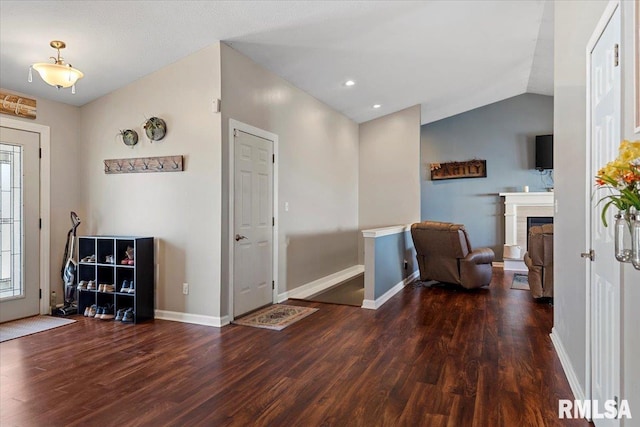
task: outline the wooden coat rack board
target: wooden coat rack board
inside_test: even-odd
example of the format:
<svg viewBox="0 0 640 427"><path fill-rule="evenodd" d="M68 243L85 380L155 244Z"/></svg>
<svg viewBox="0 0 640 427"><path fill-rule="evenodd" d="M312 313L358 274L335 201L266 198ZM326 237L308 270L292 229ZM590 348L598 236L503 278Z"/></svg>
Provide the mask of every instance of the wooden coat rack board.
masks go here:
<svg viewBox="0 0 640 427"><path fill-rule="evenodd" d="M183 155L176 156L149 157L141 158L117 159L110 159L104 160L104 168L105 174L141 173L160 172L176 172L183 171Z"/></svg>

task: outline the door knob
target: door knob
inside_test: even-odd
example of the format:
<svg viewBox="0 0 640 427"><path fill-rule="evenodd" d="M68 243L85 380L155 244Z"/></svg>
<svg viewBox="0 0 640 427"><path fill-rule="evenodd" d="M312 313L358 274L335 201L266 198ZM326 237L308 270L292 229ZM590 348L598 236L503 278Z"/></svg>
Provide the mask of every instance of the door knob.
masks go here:
<svg viewBox="0 0 640 427"><path fill-rule="evenodd" d="M247 237L245 236L241 236L243 235L236 234L235 236L235 240L238 241L243 239L247 239Z"/></svg>
<svg viewBox="0 0 640 427"><path fill-rule="evenodd" d="M588 258L592 261L593 261L595 257L595 253L593 249L592 249L588 251L590 252L581 253L581 257L584 258Z"/></svg>

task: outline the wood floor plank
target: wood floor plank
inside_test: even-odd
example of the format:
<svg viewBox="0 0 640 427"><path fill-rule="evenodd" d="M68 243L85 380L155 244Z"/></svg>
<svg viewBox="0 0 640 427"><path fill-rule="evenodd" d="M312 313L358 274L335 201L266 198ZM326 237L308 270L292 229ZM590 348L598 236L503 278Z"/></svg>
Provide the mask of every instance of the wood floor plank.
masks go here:
<svg viewBox="0 0 640 427"><path fill-rule="evenodd" d="M217 328L159 320L133 325L76 317L77 323L0 344L0 425L33 426L179 426L446 426L450 427L521 426L589 426L585 420L557 420L558 399L574 399L548 335L553 323L553 307L534 302L529 292L510 289L512 275L496 270L490 288L471 291L453 287L410 284L376 311L346 306L304 301L288 301L293 305L313 307L320 310L280 332L234 325Z"/></svg>

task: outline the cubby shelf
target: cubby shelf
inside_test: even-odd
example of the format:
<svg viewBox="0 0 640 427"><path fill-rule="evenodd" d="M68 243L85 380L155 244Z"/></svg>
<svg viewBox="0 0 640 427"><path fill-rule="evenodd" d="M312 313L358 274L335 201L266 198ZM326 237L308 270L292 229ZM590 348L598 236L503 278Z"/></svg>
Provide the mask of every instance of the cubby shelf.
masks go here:
<svg viewBox="0 0 640 427"><path fill-rule="evenodd" d="M93 280L96 285L107 284L115 286L114 292L106 292L95 290L79 290L77 297L79 314L83 314L86 308L94 304L98 306L113 307L114 313L123 308L132 308L134 313L133 323L137 323L154 318L154 268L153 237L95 236L79 236L78 241L78 271L77 278L78 282ZM119 292L125 280L129 283L133 283L135 291L131 293ZM127 248L132 248L133 258L133 265L121 265L122 260L127 258ZM93 255L96 262L81 261ZM105 262L109 256L113 259L113 263Z"/></svg>

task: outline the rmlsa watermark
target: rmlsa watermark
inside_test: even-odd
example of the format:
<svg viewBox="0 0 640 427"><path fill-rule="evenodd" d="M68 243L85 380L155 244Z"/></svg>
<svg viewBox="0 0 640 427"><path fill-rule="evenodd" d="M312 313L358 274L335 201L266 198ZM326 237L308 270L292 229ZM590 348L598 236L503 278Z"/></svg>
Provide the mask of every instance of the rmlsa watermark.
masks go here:
<svg viewBox="0 0 640 427"><path fill-rule="evenodd" d="M560 399L558 409L558 417L562 419L576 419L580 418L593 419L617 419L626 418L631 419L632 417L628 402L626 399L620 401L614 400L606 400L602 403L597 400L576 400Z"/></svg>

